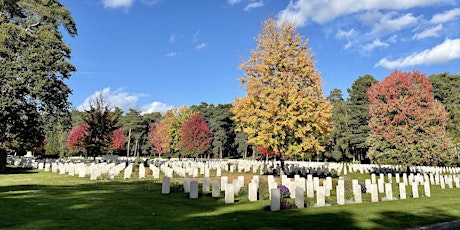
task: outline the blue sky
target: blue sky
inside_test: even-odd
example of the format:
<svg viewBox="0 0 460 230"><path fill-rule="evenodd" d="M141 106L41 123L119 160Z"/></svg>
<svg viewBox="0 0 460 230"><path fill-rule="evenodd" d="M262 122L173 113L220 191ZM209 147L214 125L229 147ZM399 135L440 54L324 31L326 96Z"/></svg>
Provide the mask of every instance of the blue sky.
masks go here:
<svg viewBox="0 0 460 230"><path fill-rule="evenodd" d="M61 0L63 4L71 11L78 28L78 36L72 38L64 36L72 51L72 62L78 69L67 82L74 93L69 97L74 107L79 108L96 93L102 93L113 106L118 106L126 112L130 107L143 112L164 111L172 107L197 105L203 102L216 105L234 102L234 98L245 94L237 80L243 73L238 70L238 65L247 58L256 45L253 38L261 31L261 22L271 16L276 16L279 21L285 20L297 24L299 34L309 39L309 46L315 56L316 67L321 74L324 84L323 88L325 96L335 87L345 92L359 76L370 74L380 81L395 70L408 71L418 70L428 75L446 72L460 75L460 2L451 0L293 0L73 0Z"/></svg>

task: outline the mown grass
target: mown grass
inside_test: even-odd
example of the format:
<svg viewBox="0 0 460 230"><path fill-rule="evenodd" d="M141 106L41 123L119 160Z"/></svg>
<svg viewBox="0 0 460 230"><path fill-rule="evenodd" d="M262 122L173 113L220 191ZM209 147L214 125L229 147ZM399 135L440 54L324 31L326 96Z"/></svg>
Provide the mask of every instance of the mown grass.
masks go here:
<svg viewBox="0 0 460 230"><path fill-rule="evenodd" d="M87 178L74 177L33 170L26 170L10 168L10 174L0 175L0 229L7 229L402 229L458 219L460 219L460 188L442 190L436 186L431 189L431 198L421 196L421 198L373 203L349 204L342 206L334 205L327 207L308 207L304 209L292 209L275 212L265 211L270 201L264 200L249 203L246 192L235 198L236 204L223 204L223 198L212 198L208 193L200 194L200 199L189 199L187 194L178 191L167 195L161 194L161 182L152 178L123 180L119 176L113 181L104 180L92 181ZM359 174L348 174L347 179L360 177L360 183L365 176ZM328 202L334 204L334 192ZM395 197L399 196L396 186L393 191ZM311 199L306 199L308 205L316 202ZM182 182L177 177L175 181Z"/></svg>

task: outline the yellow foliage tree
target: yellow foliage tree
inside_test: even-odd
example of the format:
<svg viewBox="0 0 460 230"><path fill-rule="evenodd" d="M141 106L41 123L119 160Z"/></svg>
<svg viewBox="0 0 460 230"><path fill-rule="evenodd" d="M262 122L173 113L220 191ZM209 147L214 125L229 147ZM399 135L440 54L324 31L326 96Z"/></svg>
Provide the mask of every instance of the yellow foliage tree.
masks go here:
<svg viewBox="0 0 460 230"><path fill-rule="evenodd" d="M248 135L248 143L260 147L264 147L270 152L280 153L280 159L292 157L312 159L313 155L324 150L324 140L332 128L330 120L331 112L331 106L327 101L323 94L320 74L315 68L312 54L310 54L311 49L307 47L308 40L303 41L303 37L298 34L294 25L286 22L278 26L274 18L270 18L263 22L263 33L256 36L257 48L252 51L248 60L238 67L245 72L243 77L238 79L241 83L242 87L246 86L246 93L244 97L235 99L232 109L237 128Z"/></svg>

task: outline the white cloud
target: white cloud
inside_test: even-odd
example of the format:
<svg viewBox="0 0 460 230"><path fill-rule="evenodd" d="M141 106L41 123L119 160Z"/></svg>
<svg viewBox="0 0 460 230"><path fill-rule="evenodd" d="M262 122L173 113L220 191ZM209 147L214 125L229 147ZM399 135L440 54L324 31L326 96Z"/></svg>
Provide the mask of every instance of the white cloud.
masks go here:
<svg viewBox="0 0 460 230"><path fill-rule="evenodd" d="M243 0L227 0L227 3L231 5L234 5L239 3Z"/></svg>
<svg viewBox="0 0 460 230"><path fill-rule="evenodd" d="M383 43L380 39L376 39L371 43L367 44L363 47L365 51L371 51L375 49L375 48L382 47L388 47L389 45L388 43L384 42Z"/></svg>
<svg viewBox="0 0 460 230"><path fill-rule="evenodd" d="M82 104L76 109L80 110L84 110L89 108L89 106L90 102L94 100L96 96L102 96L106 101L110 107L115 108L113 107L118 107L122 109L123 111L127 111L131 108L136 108L137 106L138 96L134 95L130 95L126 92L125 91L124 93L122 89L120 89L113 91L108 87L100 91L97 91L92 95L86 98Z"/></svg>
<svg viewBox="0 0 460 230"><path fill-rule="evenodd" d="M129 8L134 2L134 0L102 0L103 4L105 8Z"/></svg>
<svg viewBox="0 0 460 230"><path fill-rule="evenodd" d="M415 53L407 57L394 60L389 60L385 58L380 60L375 66L381 66L390 69L402 68L411 66L437 64L446 63L453 60L460 58L460 39L456 39L452 40L447 38L444 42L430 49L427 49L419 53Z"/></svg>
<svg viewBox="0 0 460 230"><path fill-rule="evenodd" d="M206 48L208 45L207 43L201 43L197 45L196 44L195 49L199 49L198 50Z"/></svg>
<svg viewBox="0 0 460 230"><path fill-rule="evenodd" d="M156 102L156 101L149 104L148 105L142 106L141 111L142 111L141 114L143 114L155 112L159 112L164 113L168 110L172 109L175 106L165 104L160 102Z"/></svg>
<svg viewBox="0 0 460 230"><path fill-rule="evenodd" d="M416 24L418 20L416 17L415 17L410 13L404 15L399 17L393 18L393 13L390 13L383 16L378 23L374 24L373 28L371 33L376 34L382 32L392 32L401 30L408 27Z"/></svg>
<svg viewBox="0 0 460 230"><path fill-rule="evenodd" d="M250 11L252 9L256 8L263 7L264 4L262 0L257 2L252 2L247 5L244 9L244 11Z"/></svg>
<svg viewBox="0 0 460 230"><path fill-rule="evenodd" d="M336 38L343 39L349 39L356 36L358 34L353 28L347 31L345 31L341 29L338 30L336 34Z"/></svg>
<svg viewBox="0 0 460 230"><path fill-rule="evenodd" d="M367 11L390 10L401 10L425 6L438 5L441 3L451 3L451 0L383 0L331 0L327 1L321 0L292 0L286 8L278 13L278 18L281 22L285 20L294 23L298 26L302 26L311 21L321 24L331 21L343 15L366 12Z"/></svg>
<svg viewBox="0 0 460 230"><path fill-rule="evenodd" d="M456 9L449 10L439 14L435 14L430 21L430 23L435 24L444 23L455 19L460 16L460 8L454 8Z"/></svg>
<svg viewBox="0 0 460 230"><path fill-rule="evenodd" d="M439 24L438 26L425 29L425 30L419 33L414 34L413 38L414 40L418 40L429 37L440 37L439 32L442 31L443 27L442 24Z"/></svg>
<svg viewBox="0 0 460 230"><path fill-rule="evenodd" d="M171 43L175 42L176 40L176 35L175 34L171 34L168 41Z"/></svg>
<svg viewBox="0 0 460 230"><path fill-rule="evenodd" d="M143 3L147 5L152 6L157 4L163 1L164 0L142 0L142 4Z"/></svg>
<svg viewBox="0 0 460 230"><path fill-rule="evenodd" d="M89 109L89 103L93 100L98 96L102 96L107 103L109 107L113 108L117 107L121 109L125 112L129 112L129 109L133 109L140 110L141 114L155 112L165 112L169 109L173 108L173 106L162 103L156 101L146 105L140 106L138 104L138 98L148 96L145 94L131 94L122 90L124 89L118 89L113 91L108 87L102 90L98 91L93 94L85 99L81 105L76 108L81 111Z"/></svg>
<svg viewBox="0 0 460 230"><path fill-rule="evenodd" d="M175 52L169 52L171 53L167 53L166 56L167 57L172 57L177 56L177 53Z"/></svg>

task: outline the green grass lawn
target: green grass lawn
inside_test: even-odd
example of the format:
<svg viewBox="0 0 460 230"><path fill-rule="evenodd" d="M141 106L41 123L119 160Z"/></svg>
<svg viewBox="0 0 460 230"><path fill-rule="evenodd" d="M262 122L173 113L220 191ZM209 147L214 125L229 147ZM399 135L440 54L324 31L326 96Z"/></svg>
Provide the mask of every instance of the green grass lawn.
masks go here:
<svg viewBox="0 0 460 230"><path fill-rule="evenodd" d="M201 194L199 199L189 199L187 194L178 191L167 195L161 194L161 182L152 178L123 180L121 176L112 181L104 180L90 181L88 177L80 178L40 171L9 168L10 174L0 175L0 229L401 229L460 219L460 188L442 190L432 185L431 198L423 197L423 186L420 187L421 198L360 204L334 205L326 207L308 207L304 209L292 209L275 212L265 211L266 207L270 204L268 200L249 202L246 193L235 197L236 204L223 204L223 198L212 198L210 194ZM349 174L348 179L359 178L362 184L367 175ZM399 191L395 185L392 196L398 197ZM307 199L307 204L316 202ZM335 201L334 192L330 199ZM408 195L411 190L407 187ZM181 182L180 178L174 180ZM362 199L366 200L366 194Z"/></svg>

